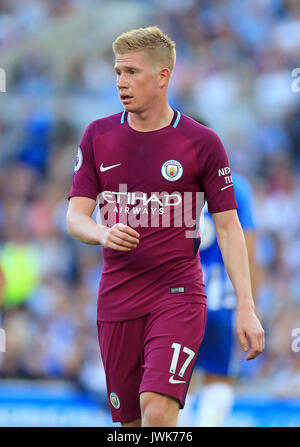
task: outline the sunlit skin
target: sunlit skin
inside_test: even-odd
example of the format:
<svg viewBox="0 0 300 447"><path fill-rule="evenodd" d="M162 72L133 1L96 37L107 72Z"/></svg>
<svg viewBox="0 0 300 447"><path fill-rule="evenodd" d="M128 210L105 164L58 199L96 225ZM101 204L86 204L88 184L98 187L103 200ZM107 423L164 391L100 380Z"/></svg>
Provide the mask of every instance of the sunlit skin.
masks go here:
<svg viewBox="0 0 300 447"><path fill-rule="evenodd" d="M168 104L167 92L170 75L170 70L165 67L159 67L151 61L149 56L146 53L142 52L132 52L124 54L116 54L115 65L115 69L117 85L119 96L124 108L128 113L128 122L131 127L140 131L147 131L156 130L169 125L172 120L174 112Z"/></svg>

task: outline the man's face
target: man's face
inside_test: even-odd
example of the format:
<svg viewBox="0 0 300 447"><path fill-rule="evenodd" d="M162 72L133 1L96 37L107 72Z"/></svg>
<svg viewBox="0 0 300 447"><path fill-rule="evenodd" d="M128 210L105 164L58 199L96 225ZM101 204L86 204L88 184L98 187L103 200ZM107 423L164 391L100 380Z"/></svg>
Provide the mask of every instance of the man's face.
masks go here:
<svg viewBox="0 0 300 447"><path fill-rule="evenodd" d="M160 91L159 80L159 70L152 65L146 54L142 52L131 52L124 54L116 54L115 67L114 67L117 78L117 86L119 95L122 103L126 111L136 113L140 113L144 111L150 106L152 101L156 98Z"/></svg>

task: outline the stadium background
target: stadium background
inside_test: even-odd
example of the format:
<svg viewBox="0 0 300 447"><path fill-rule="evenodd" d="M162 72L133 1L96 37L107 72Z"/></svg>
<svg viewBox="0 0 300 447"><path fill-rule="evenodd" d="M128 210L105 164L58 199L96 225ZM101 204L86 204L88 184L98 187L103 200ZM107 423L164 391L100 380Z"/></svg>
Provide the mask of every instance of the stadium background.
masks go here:
<svg viewBox="0 0 300 447"><path fill-rule="evenodd" d="M292 331L300 327L300 91L300 85L292 75L292 70L300 66L300 3L296 0L151 0L147 1L61 0L0 0L0 67L6 71L6 92L0 93L0 265L7 279L3 294L5 308L2 325L6 332L6 353L0 353L0 426L111 426L106 403L104 377L98 346L95 320L98 279L101 271L101 249L80 244L67 235L65 223L66 201L80 136L90 120L121 111L115 85L111 42L122 30L156 23L177 42L177 62L170 90L170 104L184 113L202 117L218 132L228 152L232 168L246 176L254 187L259 229L257 257L262 272L257 306L266 332L266 348L264 353L251 364L242 360L234 409L226 424L233 426L300 426L300 353L295 352L300 345Z"/></svg>

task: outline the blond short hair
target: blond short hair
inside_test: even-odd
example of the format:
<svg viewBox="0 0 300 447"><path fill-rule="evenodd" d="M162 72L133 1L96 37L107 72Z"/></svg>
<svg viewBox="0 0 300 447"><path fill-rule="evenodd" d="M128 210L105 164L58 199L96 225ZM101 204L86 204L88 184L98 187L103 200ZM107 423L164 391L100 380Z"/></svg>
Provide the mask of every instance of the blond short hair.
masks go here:
<svg viewBox="0 0 300 447"><path fill-rule="evenodd" d="M132 51L143 51L149 55L152 61L154 61L159 67L167 67L172 74L176 60L176 56L175 43L156 26L134 29L123 33L116 38L112 45L115 54L125 54Z"/></svg>

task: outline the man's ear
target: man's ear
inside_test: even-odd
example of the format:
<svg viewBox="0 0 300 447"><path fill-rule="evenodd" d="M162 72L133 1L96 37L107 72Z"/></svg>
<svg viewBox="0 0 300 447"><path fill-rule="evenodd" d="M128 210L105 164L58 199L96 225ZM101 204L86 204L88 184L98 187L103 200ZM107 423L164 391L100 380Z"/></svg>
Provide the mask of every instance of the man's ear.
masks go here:
<svg viewBox="0 0 300 447"><path fill-rule="evenodd" d="M160 88L164 88L168 83L170 79L171 74L169 69L165 67L165 68L160 69L159 74L159 86Z"/></svg>

